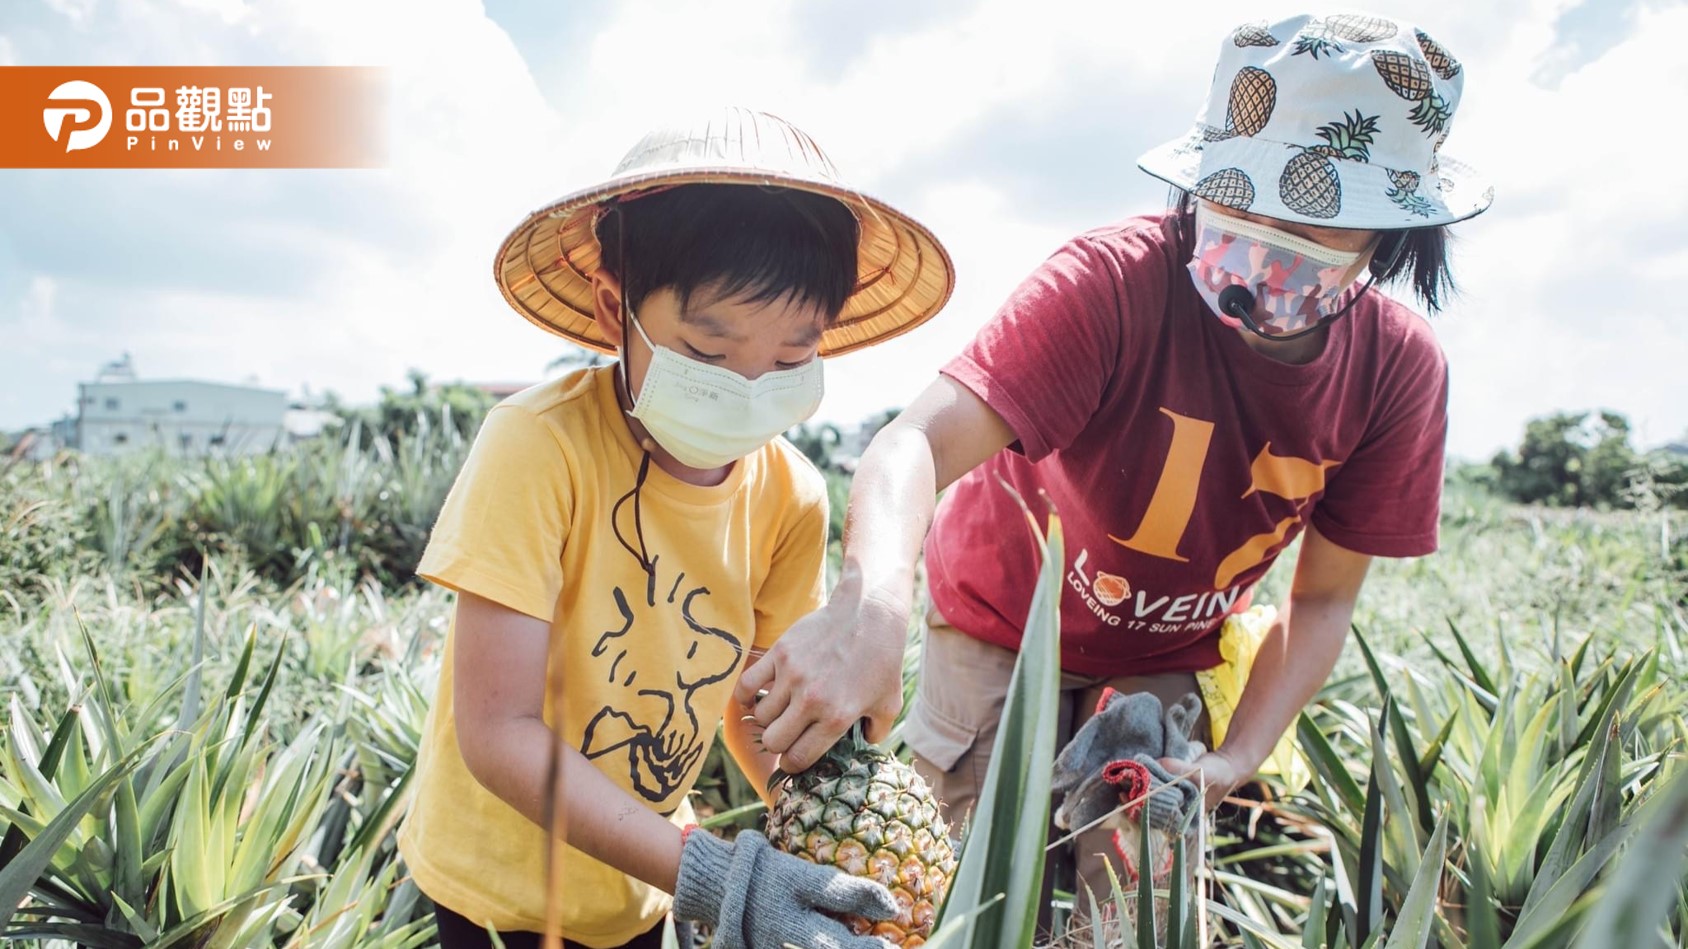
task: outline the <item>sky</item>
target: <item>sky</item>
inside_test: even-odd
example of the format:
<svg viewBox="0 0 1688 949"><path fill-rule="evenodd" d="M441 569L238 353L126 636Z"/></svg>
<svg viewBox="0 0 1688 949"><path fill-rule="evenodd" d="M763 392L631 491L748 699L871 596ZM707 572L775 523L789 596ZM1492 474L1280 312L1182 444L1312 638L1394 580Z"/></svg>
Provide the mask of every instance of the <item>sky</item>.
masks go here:
<svg viewBox="0 0 1688 949"><path fill-rule="evenodd" d="M499 240L531 210L607 175L628 147L662 118L729 102L774 112L815 136L849 182L922 220L944 240L957 264L957 289L948 307L917 333L829 363L823 418L849 422L910 401L1036 265L1074 233L1166 206L1166 187L1135 168L1138 155L1186 130L1205 94L1218 44L1236 23L1303 12L1296 6L1216 0L1202 4L1064 0L960 0L569 0L0 0L0 65L384 65L392 85L389 165L379 170L0 170L0 432L47 422L71 410L78 384L127 351L142 378L197 378L368 400L416 367L435 380L537 382L567 345L527 324L502 302L489 273ZM1432 322L1452 364L1450 454L1478 460L1517 442L1527 419L1560 410L1612 409L1628 415L1644 448L1688 437L1688 189L1671 170L1688 136L1678 116L1688 98L1688 3L1683 0L1371 0L1371 11L1421 24L1466 65L1466 91L1445 150L1494 180L1494 209L1453 229L1460 295Z"/></svg>

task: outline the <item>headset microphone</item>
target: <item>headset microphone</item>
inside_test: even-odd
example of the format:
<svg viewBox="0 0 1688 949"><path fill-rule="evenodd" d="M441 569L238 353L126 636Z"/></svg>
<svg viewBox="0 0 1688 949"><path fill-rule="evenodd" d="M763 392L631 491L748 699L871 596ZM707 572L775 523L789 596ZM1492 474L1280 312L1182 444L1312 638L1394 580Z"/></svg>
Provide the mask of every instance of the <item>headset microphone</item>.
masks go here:
<svg viewBox="0 0 1688 949"><path fill-rule="evenodd" d="M1245 286L1232 284L1220 292L1217 299L1221 312L1234 317L1252 327L1252 313L1255 303L1255 297Z"/></svg>

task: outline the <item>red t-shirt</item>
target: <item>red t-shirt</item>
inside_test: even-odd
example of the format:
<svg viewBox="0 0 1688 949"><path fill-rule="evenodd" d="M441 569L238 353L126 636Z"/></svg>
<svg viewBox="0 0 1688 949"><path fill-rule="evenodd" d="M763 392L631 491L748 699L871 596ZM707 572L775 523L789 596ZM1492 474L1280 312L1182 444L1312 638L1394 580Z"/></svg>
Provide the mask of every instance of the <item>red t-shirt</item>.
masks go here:
<svg viewBox="0 0 1688 949"><path fill-rule="evenodd" d="M1061 613L1063 668L1098 676L1196 670L1218 665L1217 631L1226 613L1239 608L1249 589L1310 520L1331 542L1363 554L1396 557L1424 555L1436 548L1446 426L1447 375L1444 356L1425 320L1374 290L1330 328L1324 351L1311 363L1290 366L1259 355L1209 311L1192 286L1170 214L1138 218L1083 234L1066 244L1027 279L964 352L942 370L987 401L1019 439L946 492L925 548L934 605L957 628L987 642L1017 649L1038 571L1020 508L996 480L1006 479L1038 510L1045 492L1062 518L1068 569Z"/></svg>

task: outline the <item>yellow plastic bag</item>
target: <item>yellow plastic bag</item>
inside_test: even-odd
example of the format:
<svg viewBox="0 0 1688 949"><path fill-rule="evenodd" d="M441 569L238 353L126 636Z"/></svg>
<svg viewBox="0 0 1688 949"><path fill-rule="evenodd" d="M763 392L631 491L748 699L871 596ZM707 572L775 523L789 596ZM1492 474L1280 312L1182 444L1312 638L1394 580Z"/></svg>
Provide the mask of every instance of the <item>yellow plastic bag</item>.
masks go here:
<svg viewBox="0 0 1688 949"><path fill-rule="evenodd" d="M1209 716L1215 748L1222 744L1248 679L1255 657L1277 614L1276 607L1269 605L1255 605L1244 611L1227 617L1221 630L1219 646L1223 663L1211 669L1198 671L1196 677ZM1296 742L1293 724L1279 739L1273 750L1259 769L1259 774L1279 777L1290 794L1303 790L1311 780L1311 771Z"/></svg>

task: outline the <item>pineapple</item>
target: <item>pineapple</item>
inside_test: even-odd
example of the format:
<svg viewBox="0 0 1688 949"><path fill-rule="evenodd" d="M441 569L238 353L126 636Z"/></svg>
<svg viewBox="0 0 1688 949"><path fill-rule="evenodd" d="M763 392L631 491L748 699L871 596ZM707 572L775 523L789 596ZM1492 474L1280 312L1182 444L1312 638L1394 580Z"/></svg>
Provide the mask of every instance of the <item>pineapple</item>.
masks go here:
<svg viewBox="0 0 1688 949"><path fill-rule="evenodd" d="M1352 116L1344 114L1342 121L1321 126L1317 133L1326 143L1306 148L1288 162L1280 178L1280 197L1287 208L1314 218L1327 219L1336 217L1341 207L1341 190L1340 179L1333 160L1369 162L1369 146L1373 144L1379 116L1365 116L1357 110Z"/></svg>
<svg viewBox="0 0 1688 949"><path fill-rule="evenodd" d="M1276 103L1276 83L1270 73L1255 67L1244 67L1238 72L1231 85L1227 109L1227 127L1237 135L1254 136L1264 128L1273 113Z"/></svg>
<svg viewBox="0 0 1688 949"><path fill-rule="evenodd" d="M1309 21L1297 37L1293 55L1308 54L1317 60L1320 56L1346 52L1343 42L1358 43L1374 43L1393 38L1400 30L1393 21L1378 17L1344 14L1321 19L1315 18Z"/></svg>
<svg viewBox="0 0 1688 949"><path fill-rule="evenodd" d="M1398 96L1409 101L1423 101L1432 91L1432 80L1429 69L1424 63L1405 54L1390 50L1374 50L1371 54L1374 66L1389 88Z"/></svg>
<svg viewBox="0 0 1688 949"><path fill-rule="evenodd" d="M1333 164L1326 158L1312 150L1307 150L1291 159L1280 177L1280 195L1286 207L1310 217L1324 219L1334 218L1340 212L1341 202L1340 180Z"/></svg>
<svg viewBox="0 0 1688 949"><path fill-rule="evenodd" d="M1324 20L1326 34L1343 41L1358 43L1372 43L1391 39L1399 33L1399 26L1394 22L1382 17L1343 14L1329 17Z"/></svg>
<svg viewBox="0 0 1688 949"><path fill-rule="evenodd" d="M1411 121L1429 134L1433 135L1444 131L1452 115L1452 110L1445 100L1434 91L1430 70L1424 63L1405 54L1389 50L1374 50L1371 54L1374 66L1388 87L1402 99L1418 103L1410 115Z"/></svg>
<svg viewBox="0 0 1688 949"><path fill-rule="evenodd" d="M776 795L767 820L767 836L776 848L814 863L833 866L852 875L871 877L888 888L902 909L896 919L876 924L856 917L843 920L858 934L872 934L909 949L925 943L956 867L955 850L935 796L914 769L888 752L864 742L859 725L811 768L794 776L776 771L768 786Z"/></svg>
<svg viewBox="0 0 1688 949"><path fill-rule="evenodd" d="M1422 30L1415 30L1418 43L1432 69L1444 80L1452 80L1461 70L1460 64L1441 46Z"/></svg>
<svg viewBox="0 0 1688 949"><path fill-rule="evenodd" d="M1195 196L1224 206L1241 210L1248 210L1255 199L1255 190L1252 181L1245 172L1237 168L1226 168L1209 175L1197 182L1191 192Z"/></svg>
<svg viewBox="0 0 1688 949"><path fill-rule="evenodd" d="M1233 34L1232 38L1235 45L1240 48L1255 47L1275 47L1280 43L1269 31L1266 24L1262 22L1241 25Z"/></svg>

